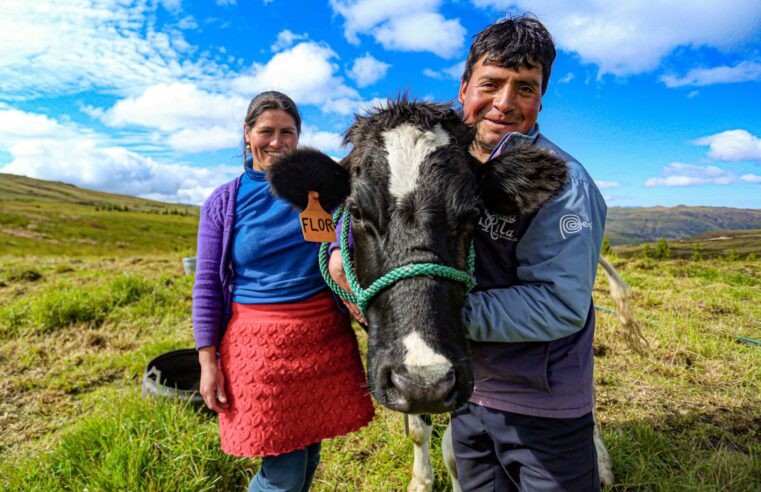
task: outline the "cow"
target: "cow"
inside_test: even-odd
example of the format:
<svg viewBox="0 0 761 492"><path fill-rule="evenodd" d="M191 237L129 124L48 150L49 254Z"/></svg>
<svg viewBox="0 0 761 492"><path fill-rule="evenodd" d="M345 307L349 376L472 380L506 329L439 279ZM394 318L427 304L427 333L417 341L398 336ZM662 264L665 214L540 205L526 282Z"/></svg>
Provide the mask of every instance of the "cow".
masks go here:
<svg viewBox="0 0 761 492"><path fill-rule="evenodd" d="M352 149L340 163L315 149L301 148L290 152L273 165L268 174L274 192L300 209L305 208L309 191L316 191L325 211L342 206L349 212L354 243L353 262L359 285L366 288L384 274L409 265L436 264L454 271L467 272L474 226L482 208L504 215L534 213L562 187L568 174L564 160L549 152L526 146L515 147L481 165L468 151L475 133L448 104L415 101L402 96L356 119L343 140ZM468 283L426 272L383 287L366 305L368 342L367 359L369 389L376 401L390 409L410 415L410 433L416 446L412 480L408 490L432 490L433 472L427 452L432 427L430 418L421 414L449 412L467 402L473 390L473 370L460 312L469 287ZM457 490L450 445L444 442L445 458Z"/></svg>

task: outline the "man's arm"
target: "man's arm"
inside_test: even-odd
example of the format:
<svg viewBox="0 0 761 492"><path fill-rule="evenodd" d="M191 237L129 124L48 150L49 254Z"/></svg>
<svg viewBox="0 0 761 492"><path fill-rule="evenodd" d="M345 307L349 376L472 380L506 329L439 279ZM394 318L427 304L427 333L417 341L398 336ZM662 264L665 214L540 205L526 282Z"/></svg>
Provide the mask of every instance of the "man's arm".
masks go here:
<svg viewBox="0 0 761 492"><path fill-rule="evenodd" d="M521 284L507 288L491 289L470 294L466 300L463 316L469 338L475 341L502 342L549 341L567 336L583 328L588 314L604 229L606 206L596 187L587 181L570 177L560 194L540 209L516 247L517 271Z"/></svg>

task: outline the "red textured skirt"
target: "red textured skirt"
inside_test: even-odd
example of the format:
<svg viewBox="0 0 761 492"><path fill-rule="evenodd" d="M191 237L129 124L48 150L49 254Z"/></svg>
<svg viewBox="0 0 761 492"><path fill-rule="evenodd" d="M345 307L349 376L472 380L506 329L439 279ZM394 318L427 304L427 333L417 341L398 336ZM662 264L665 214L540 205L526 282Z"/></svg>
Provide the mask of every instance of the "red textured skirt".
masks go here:
<svg viewBox="0 0 761 492"><path fill-rule="evenodd" d="M220 346L220 366L225 379L225 387L230 404L228 410L218 415L222 450L230 455L251 457L277 455L299 449L318 441L352 432L368 424L375 415L358 349L356 337L346 317L339 312L330 293L324 291L303 302L281 304L251 305L233 303L232 315Z"/></svg>

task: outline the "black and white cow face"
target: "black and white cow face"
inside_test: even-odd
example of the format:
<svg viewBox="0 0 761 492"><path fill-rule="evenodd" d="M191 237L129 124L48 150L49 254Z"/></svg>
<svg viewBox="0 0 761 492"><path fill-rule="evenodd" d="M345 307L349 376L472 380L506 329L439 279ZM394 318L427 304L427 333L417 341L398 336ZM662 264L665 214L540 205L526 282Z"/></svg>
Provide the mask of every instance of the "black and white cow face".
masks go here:
<svg viewBox="0 0 761 492"><path fill-rule="evenodd" d="M436 263L464 270L479 205L500 213L533 212L556 191L565 179L565 162L534 149L519 149L519 156L507 154L480 166L467 151L473 134L448 105L401 101L396 101L366 117L359 117L347 133L346 142L352 145L351 153L339 164L314 150L298 150L272 166L268 176L277 193L303 209L308 189L318 191L324 208L333 209L344 200L352 216L356 274L363 288L367 288L375 279L401 266L417 263ZM473 371L460 313L466 292L461 284L437 277L416 277L399 281L376 296L367 307L368 331L368 375L372 393L380 403L394 410L411 413L434 413L450 411L466 402L473 389Z"/></svg>

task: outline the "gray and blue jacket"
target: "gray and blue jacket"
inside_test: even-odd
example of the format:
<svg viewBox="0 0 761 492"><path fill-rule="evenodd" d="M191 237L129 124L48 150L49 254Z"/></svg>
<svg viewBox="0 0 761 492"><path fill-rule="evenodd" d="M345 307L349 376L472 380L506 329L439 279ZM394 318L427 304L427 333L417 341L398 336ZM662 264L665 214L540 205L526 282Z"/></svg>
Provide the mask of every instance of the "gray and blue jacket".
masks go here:
<svg viewBox="0 0 761 492"><path fill-rule="evenodd" d="M466 300L463 317L469 337L475 372L475 385L471 402L491 408L540 417L573 418L589 413L593 407L593 365L594 305L591 297L603 236L607 207L596 185L581 164L541 134L537 124L528 135L509 132L492 152L492 158L515 144L527 144L552 151L567 161L568 179L563 189L533 215L501 216L483 210L475 231L476 271L477 286Z"/></svg>

